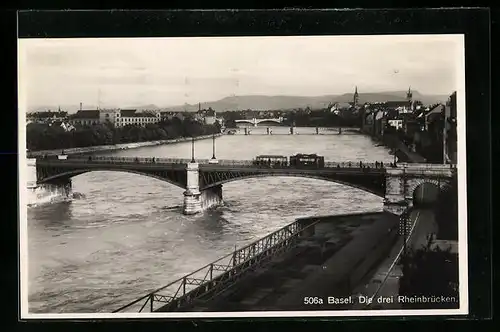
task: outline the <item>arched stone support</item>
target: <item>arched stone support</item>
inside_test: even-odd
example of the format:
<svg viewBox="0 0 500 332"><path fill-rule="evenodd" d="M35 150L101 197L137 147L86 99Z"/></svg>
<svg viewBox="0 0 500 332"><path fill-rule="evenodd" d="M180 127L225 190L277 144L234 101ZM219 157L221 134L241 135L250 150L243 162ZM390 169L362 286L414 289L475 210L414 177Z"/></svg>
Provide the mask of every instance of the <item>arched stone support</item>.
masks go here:
<svg viewBox="0 0 500 332"><path fill-rule="evenodd" d="M201 193L199 189L199 163L187 163L187 183L186 190L184 193L184 200L183 213L189 215L198 213L202 211L201 197Z"/></svg>
<svg viewBox="0 0 500 332"><path fill-rule="evenodd" d="M68 177L62 177L54 180L49 183L38 183L38 178L36 166L37 162L34 158L27 159L26 186L30 198L28 204L37 203L39 199L38 196L65 197L70 197L72 194L72 180Z"/></svg>
<svg viewBox="0 0 500 332"><path fill-rule="evenodd" d="M413 207L413 198L414 192L418 186L424 183L431 183L443 190L448 186L454 174L454 170L447 165L419 164L402 164L395 168L388 168L386 171L386 192L384 202L384 211L393 214L400 216L408 209ZM406 226L407 231L410 225L404 225L404 218L401 218L400 227L400 234Z"/></svg>
<svg viewBox="0 0 500 332"><path fill-rule="evenodd" d="M37 187L37 176L36 163L36 159L34 158L31 158L27 159L27 169L26 174L27 178L27 182L26 184L28 189L33 189Z"/></svg>
<svg viewBox="0 0 500 332"><path fill-rule="evenodd" d="M189 163L187 166L187 185L186 190L184 193L184 202L183 213L189 215L196 214L221 204L222 202L222 185L213 186L202 191L200 191L199 180L199 163Z"/></svg>

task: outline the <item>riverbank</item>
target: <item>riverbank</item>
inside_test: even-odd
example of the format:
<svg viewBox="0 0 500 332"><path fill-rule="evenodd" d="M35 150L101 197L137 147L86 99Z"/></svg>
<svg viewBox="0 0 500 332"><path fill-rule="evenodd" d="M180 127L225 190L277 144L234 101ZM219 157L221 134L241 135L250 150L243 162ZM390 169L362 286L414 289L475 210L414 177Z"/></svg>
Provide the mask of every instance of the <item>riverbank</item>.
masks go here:
<svg viewBox="0 0 500 332"><path fill-rule="evenodd" d="M387 256L397 237L398 217L384 212L368 213L327 216L321 217L301 218L300 221L320 221L308 235L301 238L298 244L285 254L274 257L270 263L246 274L241 280L216 296L205 301L200 301L193 307L183 309L180 311L240 311L273 310L347 310L350 303L328 303L328 297L348 298L352 291L363 279L365 275ZM311 299L305 304L305 299Z"/></svg>
<svg viewBox="0 0 500 332"><path fill-rule="evenodd" d="M388 135L376 136L369 133L361 129L360 132L370 137L377 142L385 146L394 151L395 151L396 155L400 162L417 163L426 163L426 159L417 153L412 151L402 142L398 138L393 135Z"/></svg>
<svg viewBox="0 0 500 332"><path fill-rule="evenodd" d="M46 155L57 155L64 151L64 153L69 155L76 154L86 154L98 152L114 151L119 150L125 150L138 148L152 146L180 143L190 141L193 139L190 137L183 137L181 138L173 139L131 143L127 143L111 145L95 146L76 148L72 148L61 150L62 149L53 150L31 151L27 153L27 158L33 158ZM193 138L196 140L201 140L211 138L213 137L213 135L204 135ZM224 134L220 133L215 135L216 137L220 137Z"/></svg>

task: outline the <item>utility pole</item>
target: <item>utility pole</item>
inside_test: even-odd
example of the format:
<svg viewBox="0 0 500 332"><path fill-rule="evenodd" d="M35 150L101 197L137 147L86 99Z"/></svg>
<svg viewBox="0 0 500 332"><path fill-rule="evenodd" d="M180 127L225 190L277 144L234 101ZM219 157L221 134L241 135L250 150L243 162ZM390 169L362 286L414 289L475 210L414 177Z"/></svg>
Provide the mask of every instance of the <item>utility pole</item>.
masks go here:
<svg viewBox="0 0 500 332"><path fill-rule="evenodd" d="M97 102L97 108L98 110L100 109L101 95L101 91L99 87L98 91Z"/></svg>
<svg viewBox="0 0 500 332"><path fill-rule="evenodd" d="M195 140L193 135L192 140L192 156L191 163L195 163L195 148L194 150Z"/></svg>
<svg viewBox="0 0 500 332"><path fill-rule="evenodd" d="M216 159L215 154L215 132L213 135L213 154L212 159L216 160L214 159Z"/></svg>
<svg viewBox="0 0 500 332"><path fill-rule="evenodd" d="M447 122L446 109L443 110L444 117L443 126L442 139L443 151L442 149L443 155L443 164L446 164L446 154L447 156L446 149L446 136Z"/></svg>

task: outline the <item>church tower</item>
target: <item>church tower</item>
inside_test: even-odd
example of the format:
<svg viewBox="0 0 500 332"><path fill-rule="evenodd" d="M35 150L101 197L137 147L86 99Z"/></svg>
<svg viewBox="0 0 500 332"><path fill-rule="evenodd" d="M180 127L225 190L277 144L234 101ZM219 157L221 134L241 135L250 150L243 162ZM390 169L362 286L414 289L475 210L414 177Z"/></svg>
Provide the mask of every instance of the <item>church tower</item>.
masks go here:
<svg viewBox="0 0 500 332"><path fill-rule="evenodd" d="M357 87L356 85L355 90L353 97L353 106L357 106L359 101L359 96L357 88Z"/></svg>
<svg viewBox="0 0 500 332"><path fill-rule="evenodd" d="M412 100L412 94L411 87L409 87L408 91L406 96L408 101L411 102Z"/></svg>
<svg viewBox="0 0 500 332"><path fill-rule="evenodd" d="M414 107L412 98L412 93L411 88L410 86L406 95L406 98L409 104L410 111L411 109L412 111Z"/></svg>

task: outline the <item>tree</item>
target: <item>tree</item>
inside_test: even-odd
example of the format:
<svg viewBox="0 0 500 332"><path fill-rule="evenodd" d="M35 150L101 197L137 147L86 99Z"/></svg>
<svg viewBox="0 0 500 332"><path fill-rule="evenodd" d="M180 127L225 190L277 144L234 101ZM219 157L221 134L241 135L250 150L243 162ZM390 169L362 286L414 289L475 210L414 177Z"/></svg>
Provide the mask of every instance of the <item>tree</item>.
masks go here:
<svg viewBox="0 0 500 332"><path fill-rule="evenodd" d="M237 124L236 124L235 120L231 119L229 119L225 121L225 124L226 128L237 128Z"/></svg>
<svg viewBox="0 0 500 332"><path fill-rule="evenodd" d="M404 309L425 309L458 308L459 295L458 286L458 255L454 254L449 250L432 249L428 246L417 250L409 251L403 262L403 275L400 280L399 295L411 297L418 296L428 297L435 296L443 296L453 298L456 301L441 303L434 303L430 302L424 303L402 303Z"/></svg>
<svg viewBox="0 0 500 332"><path fill-rule="evenodd" d="M83 147L147 141L169 139L205 135L215 133L220 133L220 124L210 125L206 125L189 118L182 120L176 117L156 124L149 124L144 127L135 125L127 125L123 127L116 128L108 123L91 126L76 126L75 130L67 133L61 126L33 123L28 124L26 128L27 134L27 148L31 151L60 149L76 147Z"/></svg>

